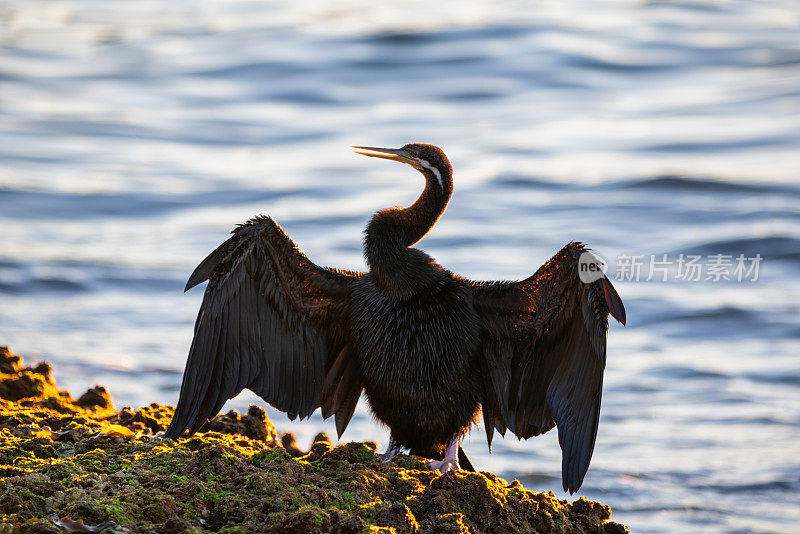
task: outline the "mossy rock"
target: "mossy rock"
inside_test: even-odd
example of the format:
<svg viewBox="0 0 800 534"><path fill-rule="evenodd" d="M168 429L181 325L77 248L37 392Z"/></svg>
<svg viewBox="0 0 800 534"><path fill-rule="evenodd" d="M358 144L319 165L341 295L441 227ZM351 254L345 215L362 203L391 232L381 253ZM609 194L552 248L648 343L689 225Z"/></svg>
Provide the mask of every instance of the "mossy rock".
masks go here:
<svg viewBox="0 0 800 534"><path fill-rule="evenodd" d="M284 437L288 450L280 445L274 428L261 408L252 407L244 417L233 411L215 419L194 436L173 441L156 435L167 427L174 408L155 404L135 410L114 411L108 391L96 386L76 402L54 384L48 367L23 368L21 359L0 348L0 396L9 390L11 399L0 398L0 528L4 532L81 532L172 533L211 531L230 533L266 532L329 533L477 533L536 532L615 533L628 531L610 520L609 507L582 499L570 503L553 495L528 491L517 481L510 483L490 473L449 472L443 475L429 470L423 460L401 454L386 464L375 454L374 443L347 443L334 448L325 435L318 435L309 452L299 451L290 436ZM25 383L25 396L20 397L19 383Z"/></svg>

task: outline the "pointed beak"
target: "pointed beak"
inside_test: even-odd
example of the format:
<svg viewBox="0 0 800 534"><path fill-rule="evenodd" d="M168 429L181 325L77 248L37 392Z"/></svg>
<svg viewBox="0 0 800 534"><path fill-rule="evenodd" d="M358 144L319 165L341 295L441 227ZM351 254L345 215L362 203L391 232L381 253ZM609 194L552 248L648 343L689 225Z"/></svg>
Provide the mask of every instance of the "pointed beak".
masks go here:
<svg viewBox="0 0 800 534"><path fill-rule="evenodd" d="M362 155L386 159L397 161L415 166L417 165L416 159L406 152L400 149L380 148L374 147L354 146L351 148L356 149L355 152Z"/></svg>

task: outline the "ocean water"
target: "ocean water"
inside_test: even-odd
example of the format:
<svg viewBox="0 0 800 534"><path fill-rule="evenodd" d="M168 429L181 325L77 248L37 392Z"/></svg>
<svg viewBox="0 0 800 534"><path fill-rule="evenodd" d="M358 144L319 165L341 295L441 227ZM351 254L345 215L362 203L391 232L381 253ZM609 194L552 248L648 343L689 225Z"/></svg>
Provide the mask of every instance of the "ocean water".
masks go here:
<svg viewBox="0 0 800 534"><path fill-rule="evenodd" d="M794 0L735 1L447 2L247 2L129 2L8 0L0 6L0 342L31 360L51 361L59 383L77 394L96 383L109 385L117 406L175 402L202 289L181 293L192 268L237 224L256 214L271 214L316 263L362 270L361 231L374 210L413 202L421 188L421 177L406 167L353 155L349 145L396 146L418 140L443 146L455 168L455 193L445 216L419 246L456 272L475 279L525 278L569 240L587 241L606 261L628 311L628 326L611 325L601 422L592 464L579 495L604 501L635 532L796 532L800 523L800 36L800 9ZM526 442L496 438L489 456L482 429L476 428L464 444L475 465L540 490L560 491L560 452L554 432ZM344 438L386 441L386 433L361 405ZM269 413L280 430L293 430L304 447L319 429L335 434L330 421L291 422L274 410ZM696 281L679 260L692 257L702 269ZM224 408L244 408L257 398L243 393Z"/></svg>

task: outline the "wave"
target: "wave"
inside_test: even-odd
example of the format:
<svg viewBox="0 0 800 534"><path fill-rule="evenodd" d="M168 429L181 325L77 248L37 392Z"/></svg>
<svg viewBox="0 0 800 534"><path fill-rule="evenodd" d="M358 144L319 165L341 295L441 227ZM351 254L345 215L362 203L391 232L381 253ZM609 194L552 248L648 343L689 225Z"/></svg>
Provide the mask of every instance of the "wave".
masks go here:
<svg viewBox="0 0 800 534"><path fill-rule="evenodd" d="M154 292L158 293L170 291L176 293L182 292L185 281L171 278L112 276L103 276L95 278L89 278L80 281L62 277L32 277L17 281L0 281L0 294L24 294L41 293L45 294L56 293L85 293L95 291L122 290L139 293Z"/></svg>
<svg viewBox="0 0 800 534"><path fill-rule="evenodd" d="M800 188L766 184L746 184L730 182L722 180L675 175L663 175L643 180L625 182L619 185L625 189L665 189L683 191L734 193L773 193L800 195Z"/></svg>
<svg viewBox="0 0 800 534"><path fill-rule="evenodd" d="M795 140L787 136L761 136L749 138L718 141L703 141L658 143L640 146L632 149L636 151L648 152L691 153L697 153L701 152L705 154L712 153L737 151L745 149L770 147L787 146L795 147Z"/></svg>
<svg viewBox="0 0 800 534"><path fill-rule="evenodd" d="M653 376L676 378L677 379L714 380L727 379L731 377L727 374L706 370L683 366L656 366L647 370L646 374Z"/></svg>
<svg viewBox="0 0 800 534"><path fill-rule="evenodd" d="M219 78L227 80L234 79L263 80L269 80L273 79L277 76L283 76L302 73L307 71L308 69L301 66L301 62L275 61L254 61L239 64L191 72L187 75L208 78Z"/></svg>
<svg viewBox="0 0 800 534"><path fill-rule="evenodd" d="M183 274L161 269L151 269L152 274L142 274L142 269L113 264L70 260L57 260L28 262L0 258L0 293L10 294L51 293L79 293L97 291L122 290L140 293L169 291L179 293L183 290ZM47 275L37 274L47 271Z"/></svg>
<svg viewBox="0 0 800 534"><path fill-rule="evenodd" d="M782 493L796 490L798 485L795 481L783 480L775 480L756 483L736 484L699 484L691 486L697 489L709 489L723 494L738 493L747 493L780 492Z"/></svg>
<svg viewBox="0 0 800 534"><path fill-rule="evenodd" d="M673 321L696 320L708 319L713 320L723 319L725 320L732 319L745 321L749 321L754 319L755 314L748 310L742 308L730 306L724 306L716 308L710 308L687 312L675 313L665 318L661 319L661 322Z"/></svg>
<svg viewBox="0 0 800 534"><path fill-rule="evenodd" d="M796 386L800 386L800 374L796 373L792 374L780 373L758 372L753 372L751 373L747 373L742 376L752 381L770 384L774 384Z"/></svg>
<svg viewBox="0 0 800 534"><path fill-rule="evenodd" d="M505 187L519 189L562 189L566 188L566 184L548 181L544 177L527 175L516 173L507 172L498 175L491 180L492 184L499 187Z"/></svg>
<svg viewBox="0 0 800 534"><path fill-rule="evenodd" d="M637 315L640 319L635 323L639 326L655 325L660 324L678 323L709 320L714 321L758 321L758 315L749 310L733 306L726 306L689 310L668 305L665 301L657 299L636 302L640 309ZM646 308L641 307L646 304Z"/></svg>
<svg viewBox="0 0 800 534"><path fill-rule="evenodd" d="M88 291L88 287L83 283L64 278L50 277L37 277L18 282L0 281L0 293L12 294L35 293L62 293L81 292Z"/></svg>
<svg viewBox="0 0 800 534"><path fill-rule="evenodd" d="M571 66L581 69L607 71L607 72L642 73L646 73L668 69L679 68L679 65L660 64L652 63L625 63L608 59L586 55L559 53L558 55L565 64Z"/></svg>
<svg viewBox="0 0 800 534"><path fill-rule="evenodd" d="M795 339L797 335L797 326L790 321L777 319L774 314L732 306L720 306L722 307L691 310L668 308L647 314L637 325L656 330L667 337L675 339L718 339L723 340L746 339L774 340L779 339Z"/></svg>
<svg viewBox="0 0 800 534"><path fill-rule="evenodd" d="M365 44L394 47L409 47L429 45L433 43L450 42L477 41L494 38L500 38L507 39L527 35L547 28L548 27L529 24L524 26L499 24L474 28L463 28L448 30L422 31L398 31L382 32L365 36L355 41ZM348 43L354 40L351 36L343 39Z"/></svg>
<svg viewBox="0 0 800 534"><path fill-rule="evenodd" d="M737 257L740 253L749 258L760 254L764 261L777 260L796 262L800 262L800 239L787 236L771 236L765 237L744 238L709 242L696 245L677 251L672 254L685 253L708 255L722 254Z"/></svg>
<svg viewBox="0 0 800 534"><path fill-rule="evenodd" d="M183 194L137 193L92 193L86 194L16 189L0 189L0 203L4 206L0 218L23 219L58 219L83 220L101 217L145 217L200 207L232 205L271 201L291 196L306 196L314 198L328 197L333 192L329 189L316 187L277 191L273 190L249 189L207 191Z"/></svg>

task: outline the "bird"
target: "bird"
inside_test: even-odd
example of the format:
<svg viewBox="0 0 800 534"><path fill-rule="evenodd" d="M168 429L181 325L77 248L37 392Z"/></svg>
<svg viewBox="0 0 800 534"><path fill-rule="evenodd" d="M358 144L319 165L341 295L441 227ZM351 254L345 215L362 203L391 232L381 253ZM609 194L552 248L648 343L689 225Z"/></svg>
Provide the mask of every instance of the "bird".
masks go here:
<svg viewBox="0 0 800 534"><path fill-rule="evenodd" d="M230 237L198 264L184 290L209 280L197 318L175 413L165 434L172 439L198 431L219 413L224 403L247 387L290 418L308 418L319 408L324 419L333 416L339 439L347 427L363 392L373 416L390 430L384 462L403 450L426 459L432 470L474 469L460 445L461 438L482 419L490 452L495 431L504 437L507 430L524 440L557 427L562 456L562 487L571 494L580 488L589 466L598 430L609 314L625 325L626 315L621 298L605 275L586 283L578 276L581 257L590 250L580 242L569 242L530 277L517 281L473 281L452 272L415 246L433 228L446 209L453 192L453 168L442 150L433 145L413 142L398 149L354 146L356 153L408 164L424 176L424 189L413 205L380 210L368 221L362 242L367 271L359 272L319 266L310 260L271 217L259 216L237 226Z"/></svg>

